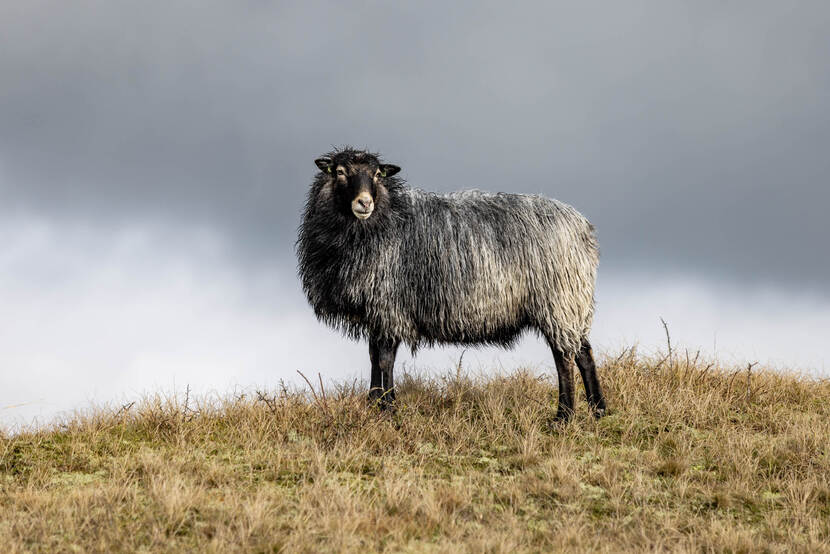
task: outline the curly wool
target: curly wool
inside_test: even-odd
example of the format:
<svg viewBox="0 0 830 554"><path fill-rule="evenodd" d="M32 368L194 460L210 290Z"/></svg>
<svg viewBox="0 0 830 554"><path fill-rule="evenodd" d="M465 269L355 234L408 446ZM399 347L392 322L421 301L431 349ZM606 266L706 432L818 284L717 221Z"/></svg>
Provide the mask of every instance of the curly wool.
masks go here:
<svg viewBox="0 0 830 554"><path fill-rule="evenodd" d="M593 226L571 206L542 196L468 191L439 195L410 188L394 176L386 180L385 194L378 199L375 214L364 222L335 209L330 197L331 176L319 172L310 190L297 244L299 271L303 287L318 319L355 339L373 337L406 343L414 352L421 345L446 344L489 344L510 347L526 329L535 329L562 352L575 353L590 330L594 308L594 289L599 253Z"/></svg>

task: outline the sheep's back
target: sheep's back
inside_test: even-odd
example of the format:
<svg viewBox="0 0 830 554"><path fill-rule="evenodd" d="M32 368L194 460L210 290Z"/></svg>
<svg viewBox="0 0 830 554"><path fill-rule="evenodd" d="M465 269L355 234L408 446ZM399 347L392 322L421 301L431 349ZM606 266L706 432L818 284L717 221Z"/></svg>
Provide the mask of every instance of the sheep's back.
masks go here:
<svg viewBox="0 0 830 554"><path fill-rule="evenodd" d="M593 289L597 258L596 243L591 225L577 212L565 204L538 196L484 193L469 191L442 196L412 190L412 215L402 232L399 276L401 308L412 321L410 332L418 335L417 342L487 342L509 345L526 326L537 326L563 344L579 340L588 331L593 310Z"/></svg>

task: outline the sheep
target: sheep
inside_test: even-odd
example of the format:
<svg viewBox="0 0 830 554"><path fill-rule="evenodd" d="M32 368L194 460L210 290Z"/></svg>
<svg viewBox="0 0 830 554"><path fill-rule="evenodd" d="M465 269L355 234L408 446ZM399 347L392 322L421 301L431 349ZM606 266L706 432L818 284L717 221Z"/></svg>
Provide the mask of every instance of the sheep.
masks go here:
<svg viewBox="0 0 830 554"><path fill-rule="evenodd" d="M380 155L345 146L314 160L319 171L310 187L297 241L298 271L304 292L318 319L354 340L368 340L371 371L369 401L390 408L395 400L393 370L398 347L403 342L415 352L419 347L440 344L513 346L524 330L532 329L545 338L552 351L558 375L558 405L555 420L565 422L572 416L574 404L573 365L579 367L589 405L596 418L607 412L588 338L594 311L594 288L599 255L594 227L578 212L562 202L535 195L488 193L472 190L442 195L411 188L397 176L400 166L382 162Z"/></svg>

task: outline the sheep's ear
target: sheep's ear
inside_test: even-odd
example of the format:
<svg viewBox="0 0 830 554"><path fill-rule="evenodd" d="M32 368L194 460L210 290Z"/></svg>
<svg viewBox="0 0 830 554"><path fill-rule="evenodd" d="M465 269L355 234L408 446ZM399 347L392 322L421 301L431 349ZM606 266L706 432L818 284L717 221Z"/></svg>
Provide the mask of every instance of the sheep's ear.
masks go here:
<svg viewBox="0 0 830 554"><path fill-rule="evenodd" d="M322 171L326 173L331 173L332 167L332 160L327 157L322 157L315 160L316 166Z"/></svg>
<svg viewBox="0 0 830 554"><path fill-rule="evenodd" d="M380 164L381 177L387 177L392 176L398 173L402 169L398 166L393 164Z"/></svg>

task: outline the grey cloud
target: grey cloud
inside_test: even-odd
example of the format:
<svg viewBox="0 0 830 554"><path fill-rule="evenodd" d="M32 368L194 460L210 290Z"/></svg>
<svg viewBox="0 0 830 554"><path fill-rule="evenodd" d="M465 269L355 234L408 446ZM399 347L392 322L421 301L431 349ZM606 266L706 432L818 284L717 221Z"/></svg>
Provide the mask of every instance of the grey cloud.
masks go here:
<svg viewBox="0 0 830 554"><path fill-rule="evenodd" d="M512 8L503 3L397 6L382 4L185 2L181 3L31 2L0 5L0 203L63 217L123 220L147 218L210 224L233 237L241 258L289 260L303 196L314 169L311 159L334 144L350 143L383 151L415 186L443 190L465 187L545 193L574 204L598 225L606 265L682 270L723 277L804 285L826 290L830 272L826 251L830 130L830 8L824 3L735 2L538 4Z"/></svg>

